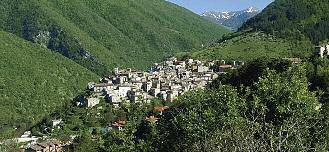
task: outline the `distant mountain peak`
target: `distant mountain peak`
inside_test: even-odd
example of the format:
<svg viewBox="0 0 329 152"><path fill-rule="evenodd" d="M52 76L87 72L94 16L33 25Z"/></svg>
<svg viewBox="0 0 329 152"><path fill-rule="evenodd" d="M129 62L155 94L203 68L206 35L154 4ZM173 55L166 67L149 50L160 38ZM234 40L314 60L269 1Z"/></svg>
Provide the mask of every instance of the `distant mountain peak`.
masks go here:
<svg viewBox="0 0 329 152"><path fill-rule="evenodd" d="M257 8L252 6L247 9L245 11L249 13L258 12L259 12L261 11Z"/></svg>
<svg viewBox="0 0 329 152"><path fill-rule="evenodd" d="M213 11L206 11L206 12L201 14L201 16L205 18L218 24L223 25L229 28L234 31L235 31L240 27L249 19L253 17L259 13L261 11L257 8L252 6L246 9L238 11L223 11L219 12Z"/></svg>

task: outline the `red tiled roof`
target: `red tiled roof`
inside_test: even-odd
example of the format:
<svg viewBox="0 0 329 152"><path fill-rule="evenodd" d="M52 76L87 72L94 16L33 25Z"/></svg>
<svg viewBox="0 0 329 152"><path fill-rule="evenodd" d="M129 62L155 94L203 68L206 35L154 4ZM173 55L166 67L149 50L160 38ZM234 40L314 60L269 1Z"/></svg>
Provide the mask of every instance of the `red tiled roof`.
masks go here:
<svg viewBox="0 0 329 152"><path fill-rule="evenodd" d="M169 106L156 106L155 108L154 106L154 111L157 112L162 112L170 108Z"/></svg>
<svg viewBox="0 0 329 152"><path fill-rule="evenodd" d="M104 87L113 86L113 84L109 83L102 83L100 84L96 84L95 87Z"/></svg>
<svg viewBox="0 0 329 152"><path fill-rule="evenodd" d="M113 124L113 126L118 127L123 127L126 123L126 121L122 121L120 120L116 122Z"/></svg>
<svg viewBox="0 0 329 152"><path fill-rule="evenodd" d="M220 68L228 69L234 67L231 65L221 65Z"/></svg>

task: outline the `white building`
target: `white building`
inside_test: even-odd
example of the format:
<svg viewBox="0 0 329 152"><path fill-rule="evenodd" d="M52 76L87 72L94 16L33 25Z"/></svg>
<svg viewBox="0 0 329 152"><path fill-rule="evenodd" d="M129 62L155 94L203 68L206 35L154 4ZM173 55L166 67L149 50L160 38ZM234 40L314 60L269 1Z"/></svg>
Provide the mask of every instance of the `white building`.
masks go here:
<svg viewBox="0 0 329 152"><path fill-rule="evenodd" d="M197 68L197 72L202 73L206 72L210 69L208 67L201 65L200 64Z"/></svg>
<svg viewBox="0 0 329 152"><path fill-rule="evenodd" d="M130 86L126 86L122 85L124 86L119 86L118 89L119 90L118 95L121 97L126 97L129 90L130 92L131 88Z"/></svg>
<svg viewBox="0 0 329 152"><path fill-rule="evenodd" d="M150 82L144 82L143 85L143 89L145 92L149 92L150 91L152 87L152 83Z"/></svg>
<svg viewBox="0 0 329 152"><path fill-rule="evenodd" d="M160 92L161 92L159 88L151 88L150 93L151 95L155 97L158 96Z"/></svg>
<svg viewBox="0 0 329 152"><path fill-rule="evenodd" d="M62 119L57 119L59 120L56 119L54 120L52 120L52 124L53 128L54 128L59 125L62 121Z"/></svg>
<svg viewBox="0 0 329 152"><path fill-rule="evenodd" d="M167 100L168 102L172 102L176 99L179 94L179 92L175 90L173 91L168 91L167 94Z"/></svg>
<svg viewBox="0 0 329 152"><path fill-rule="evenodd" d="M318 46L316 49L316 53L322 58L323 58L325 54L326 48L322 46Z"/></svg>
<svg viewBox="0 0 329 152"><path fill-rule="evenodd" d="M103 83L99 84L95 84L93 90L95 91L93 92L98 92L107 91L113 89L113 84L109 83Z"/></svg>
<svg viewBox="0 0 329 152"><path fill-rule="evenodd" d="M87 107L90 108L91 108L99 104L100 103L100 99L98 98L97 98L91 97L93 98L87 98Z"/></svg>

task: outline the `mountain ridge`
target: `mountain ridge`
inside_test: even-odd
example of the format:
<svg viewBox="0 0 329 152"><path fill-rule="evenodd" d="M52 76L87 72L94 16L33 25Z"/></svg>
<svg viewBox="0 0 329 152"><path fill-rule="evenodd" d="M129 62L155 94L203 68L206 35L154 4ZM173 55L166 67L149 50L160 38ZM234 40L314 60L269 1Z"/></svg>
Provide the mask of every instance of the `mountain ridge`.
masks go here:
<svg viewBox="0 0 329 152"><path fill-rule="evenodd" d="M247 21L240 29L240 31L246 30L261 31L281 37L293 39L307 39L316 45L322 41L328 40L329 34L329 16L326 14L329 14L329 4L327 0L276 0L267 7L259 14L253 18Z"/></svg>
<svg viewBox="0 0 329 152"><path fill-rule="evenodd" d="M237 11L224 11L220 12L214 11L206 11L206 12L201 14L202 17L216 23L227 27L234 31L237 31L242 25L244 23L249 19L260 13L260 10L258 8L254 7L250 7L248 8L243 10Z"/></svg>

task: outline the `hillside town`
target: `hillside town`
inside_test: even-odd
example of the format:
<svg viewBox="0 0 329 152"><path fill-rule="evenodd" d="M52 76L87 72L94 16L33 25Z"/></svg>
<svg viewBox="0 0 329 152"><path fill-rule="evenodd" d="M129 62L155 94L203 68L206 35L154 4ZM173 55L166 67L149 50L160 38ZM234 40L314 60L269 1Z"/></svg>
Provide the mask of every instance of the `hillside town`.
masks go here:
<svg viewBox="0 0 329 152"><path fill-rule="evenodd" d="M112 75L100 79L99 83L91 82L87 84L88 95L78 99L76 103L76 106L89 109L93 109L104 101L113 105L113 107L119 109L123 104L138 103L150 103L156 98L166 102L172 102L180 96L189 91L206 88L205 87L221 75L228 73L230 71L238 68L245 64L243 61L228 61L223 60L203 61L191 59L183 60L179 60L175 57L171 57L160 63L155 63L147 72L134 70L130 68L124 69L115 68ZM47 139L42 142L38 142L42 137L38 137L32 136L31 131L27 131L19 138L14 140L19 143L25 142L30 143L22 147L23 151L31 152L44 151L61 151L71 146L75 137L72 136L70 141L65 143L61 142L57 139ZM118 120L100 129L102 133L106 133L110 130L123 131L127 121L125 120ZM168 106L155 106L153 110L154 113L145 118L145 120L151 123L156 123L159 119L156 115L162 115L162 113L171 108ZM51 130L60 129L59 125L62 123L62 119L55 119L51 121ZM301 58L284 58L282 59L290 61L294 64L301 64ZM91 127L89 131L91 133L98 128ZM323 54L326 50L326 47L323 51Z"/></svg>
<svg viewBox="0 0 329 152"><path fill-rule="evenodd" d="M113 104L113 107L119 109L123 104L138 103L143 103L147 104L152 102L152 99L159 99L166 102L172 102L180 96L189 91L206 88L206 86L221 75L224 74L245 64L243 61L230 61L228 62L224 60L204 61L191 59L183 60L179 60L175 57L171 57L160 63L155 63L147 72L134 70L130 68L124 69L115 68L112 75L101 78L99 83L91 82L87 84L88 95L78 99L75 106L90 109L97 107L103 101ZM62 151L71 146L75 136L70 136L71 140L68 142L64 143L56 139L48 139L48 137L37 137L32 135L30 131L26 131L21 137L9 140L6 142L28 143L28 144L20 147L22 151L30 152L47 151ZM118 120L103 127L103 132L107 132L110 130L122 131L127 122L124 120ZM61 119L55 119L50 122L50 128L52 132L55 129L61 129L60 126L63 120ZM168 106L154 106L154 114L162 115L162 113L171 108ZM150 115L144 119L151 123L157 122L159 118L154 115ZM89 132L93 132L95 128L91 127Z"/></svg>
<svg viewBox="0 0 329 152"><path fill-rule="evenodd" d="M99 83L92 82L88 84L88 89L93 93L89 96L81 99L77 102L77 106L84 106L91 108L99 104L101 99L106 99L104 100L111 103L118 109L122 103L150 103L151 99L158 98L165 101L172 102L179 96L189 91L197 89L201 89L218 77L220 74L224 74L229 70L234 69L244 64L242 61L233 61L232 64L227 64L224 60L210 61L205 62L198 60L188 59L184 61L177 60L174 56L161 63L155 63L148 72L144 72L131 69L124 69L114 68L114 75L102 78Z"/></svg>

